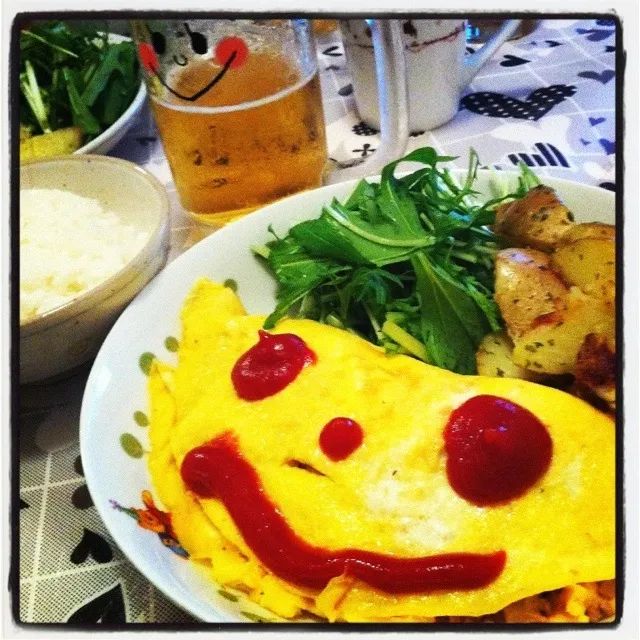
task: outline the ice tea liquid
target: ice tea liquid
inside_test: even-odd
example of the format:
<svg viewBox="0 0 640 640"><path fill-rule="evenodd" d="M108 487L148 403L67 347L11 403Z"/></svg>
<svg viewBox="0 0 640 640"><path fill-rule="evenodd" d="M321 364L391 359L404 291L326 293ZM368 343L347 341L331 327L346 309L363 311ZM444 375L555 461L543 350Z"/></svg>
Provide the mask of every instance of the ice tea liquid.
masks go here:
<svg viewBox="0 0 640 640"><path fill-rule="evenodd" d="M162 141L183 207L203 222L220 225L285 196L320 185L327 160L325 129L318 74L299 79L287 60L280 53L256 52L250 55L239 70L230 69L220 82L194 102L187 102L170 94L161 100L153 96L151 103ZM192 95L209 82L220 70L216 62L195 62L166 80L181 94Z"/></svg>

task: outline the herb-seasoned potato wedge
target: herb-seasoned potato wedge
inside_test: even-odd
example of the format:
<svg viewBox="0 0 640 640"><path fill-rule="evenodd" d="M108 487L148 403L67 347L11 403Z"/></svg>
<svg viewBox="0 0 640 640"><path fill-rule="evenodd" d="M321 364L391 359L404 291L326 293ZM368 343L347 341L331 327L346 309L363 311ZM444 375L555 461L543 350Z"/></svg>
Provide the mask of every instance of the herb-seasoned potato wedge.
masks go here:
<svg viewBox="0 0 640 640"><path fill-rule="evenodd" d="M578 286L585 293L610 301L615 300L615 230L611 225L596 224L577 225L562 238L560 245L553 254L551 260L552 267L561 274L563 278L571 284Z"/></svg>
<svg viewBox="0 0 640 640"><path fill-rule="evenodd" d="M615 226L608 224L597 222L583 223L573 225L561 239L561 244L566 244L587 238L593 238L606 239L615 241Z"/></svg>
<svg viewBox="0 0 640 640"><path fill-rule="evenodd" d="M514 340L513 360L516 364L539 373L557 374L572 373L576 365L578 353L588 334L593 333L605 336L613 342L615 338L615 314L611 304L604 300L585 295L576 287L572 287L566 301L566 308L538 318L534 328Z"/></svg>
<svg viewBox="0 0 640 640"><path fill-rule="evenodd" d="M494 332L486 335L481 342L476 353L476 358L478 375L497 377L515 378L533 381L537 381L539 376L532 372L516 364L512 358L513 344L505 332Z"/></svg>
<svg viewBox="0 0 640 640"><path fill-rule="evenodd" d="M570 375L561 375L541 374L517 365L513 360L513 343L505 331L487 334L480 344L476 356L478 375L493 377L517 378L561 389L567 389L574 381L574 377Z"/></svg>
<svg viewBox="0 0 640 640"><path fill-rule="evenodd" d="M514 339L518 338L534 327L539 317L546 316L564 308L567 295L569 290L562 278L550 268L550 256L537 250L512 248L502 250L497 254L495 264L495 298L505 322L509 335Z"/></svg>
<svg viewBox="0 0 640 640"><path fill-rule="evenodd" d="M585 339L578 353L574 372L576 383L608 404L609 409L615 410L616 384L616 367L615 346L609 337L589 333Z"/></svg>
<svg viewBox="0 0 640 640"><path fill-rule="evenodd" d="M574 216L558 198L554 190L544 185L539 185L528 192L524 197L496 208L496 218L493 228L495 232L507 237L514 243L520 246L527 246L546 251L552 250L568 230L572 228Z"/></svg>

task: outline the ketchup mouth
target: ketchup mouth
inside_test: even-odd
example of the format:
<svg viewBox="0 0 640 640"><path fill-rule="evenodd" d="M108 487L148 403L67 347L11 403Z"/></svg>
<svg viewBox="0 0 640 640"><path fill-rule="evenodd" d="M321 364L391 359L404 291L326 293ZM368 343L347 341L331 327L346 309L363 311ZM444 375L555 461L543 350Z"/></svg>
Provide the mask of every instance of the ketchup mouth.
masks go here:
<svg viewBox="0 0 640 640"><path fill-rule="evenodd" d="M403 594L476 589L489 585L501 575L508 556L503 549L492 553L448 553L412 558L407 558L350 548L333 550L313 546L298 536L277 507L267 496L257 471L241 454L235 436L227 431L208 443L189 451L181 464L181 476L187 488L199 498L217 498L223 503L247 544L263 564L281 579L302 587L321 590L335 577L346 575L387 593Z"/></svg>

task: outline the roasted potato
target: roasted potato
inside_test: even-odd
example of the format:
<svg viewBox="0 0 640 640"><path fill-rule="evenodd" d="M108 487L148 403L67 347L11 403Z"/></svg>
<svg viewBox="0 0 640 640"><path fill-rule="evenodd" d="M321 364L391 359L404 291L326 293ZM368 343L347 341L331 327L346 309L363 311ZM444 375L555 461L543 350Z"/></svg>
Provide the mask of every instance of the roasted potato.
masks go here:
<svg viewBox="0 0 640 640"><path fill-rule="evenodd" d="M572 287L566 299L565 308L537 318L534 327L514 340L513 360L518 365L540 373L555 374L571 373L575 368L579 351L587 335L594 333L605 336L613 343L615 339L615 313L612 305L606 301L586 295L576 287Z"/></svg>
<svg viewBox="0 0 640 640"><path fill-rule="evenodd" d="M22 162L36 158L70 154L82 146L83 136L82 130L77 127L69 127L44 134L33 136L21 141L20 146L20 161Z"/></svg>
<svg viewBox="0 0 640 640"><path fill-rule="evenodd" d="M495 297L506 325L507 334L490 334L483 340L477 353L478 372L482 375L514 377L566 388L604 410L615 408L615 227L600 223L574 224L572 215L548 187L538 186L519 200L497 208L494 229L520 247L499 251L495 264Z"/></svg>
<svg viewBox="0 0 640 640"><path fill-rule="evenodd" d="M572 228L574 216L558 198L554 190L544 185L540 185L530 190L524 197L496 208L496 218L492 229L497 233L510 239L512 244L525 247L531 247L548 252L553 249L568 230Z"/></svg>
<svg viewBox="0 0 640 640"><path fill-rule="evenodd" d="M615 410L616 388L616 367L615 344L609 337L593 333L587 335L578 353L574 372L576 384L605 402L610 410Z"/></svg>
<svg viewBox="0 0 640 640"><path fill-rule="evenodd" d="M597 222L583 223L573 225L562 237L560 244L566 244L587 238L592 238L607 239L615 241L615 226L608 224Z"/></svg>
<svg viewBox="0 0 640 640"><path fill-rule="evenodd" d="M577 225L562 238L559 246L552 255L551 266L569 283L577 286L585 293L613 302L615 298L615 228L609 225L597 224Z"/></svg>
<svg viewBox="0 0 640 640"><path fill-rule="evenodd" d="M573 375L554 375L537 373L516 364L513 360L513 343L505 332L496 332L486 335L479 346L476 356L478 375L497 377L517 378L566 390L574 383Z"/></svg>
<svg viewBox="0 0 640 640"><path fill-rule="evenodd" d="M497 377L515 378L533 381L537 381L539 377L535 373L515 364L512 358L513 344L505 332L496 332L488 334L484 337L477 350L476 357L478 375Z"/></svg>
<svg viewBox="0 0 640 640"><path fill-rule="evenodd" d="M537 250L512 248L500 251L496 256L495 267L495 298L505 322L509 335L514 340L522 336L534 326L538 318L546 316L564 308L569 289L561 277L550 268L550 256Z"/></svg>

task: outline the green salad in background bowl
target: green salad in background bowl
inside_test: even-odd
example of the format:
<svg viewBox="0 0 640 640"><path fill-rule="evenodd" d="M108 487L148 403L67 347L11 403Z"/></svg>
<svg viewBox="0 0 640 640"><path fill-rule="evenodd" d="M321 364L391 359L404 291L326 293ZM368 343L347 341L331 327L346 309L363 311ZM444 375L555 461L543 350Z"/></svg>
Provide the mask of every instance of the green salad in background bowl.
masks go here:
<svg viewBox="0 0 640 640"><path fill-rule="evenodd" d="M81 29L56 21L25 25L20 32L20 85L19 108L20 132L20 162L42 157L74 153L106 153L120 140L133 123L146 98L146 91L141 79L134 43L129 38L109 33L106 23L96 21Z"/></svg>

